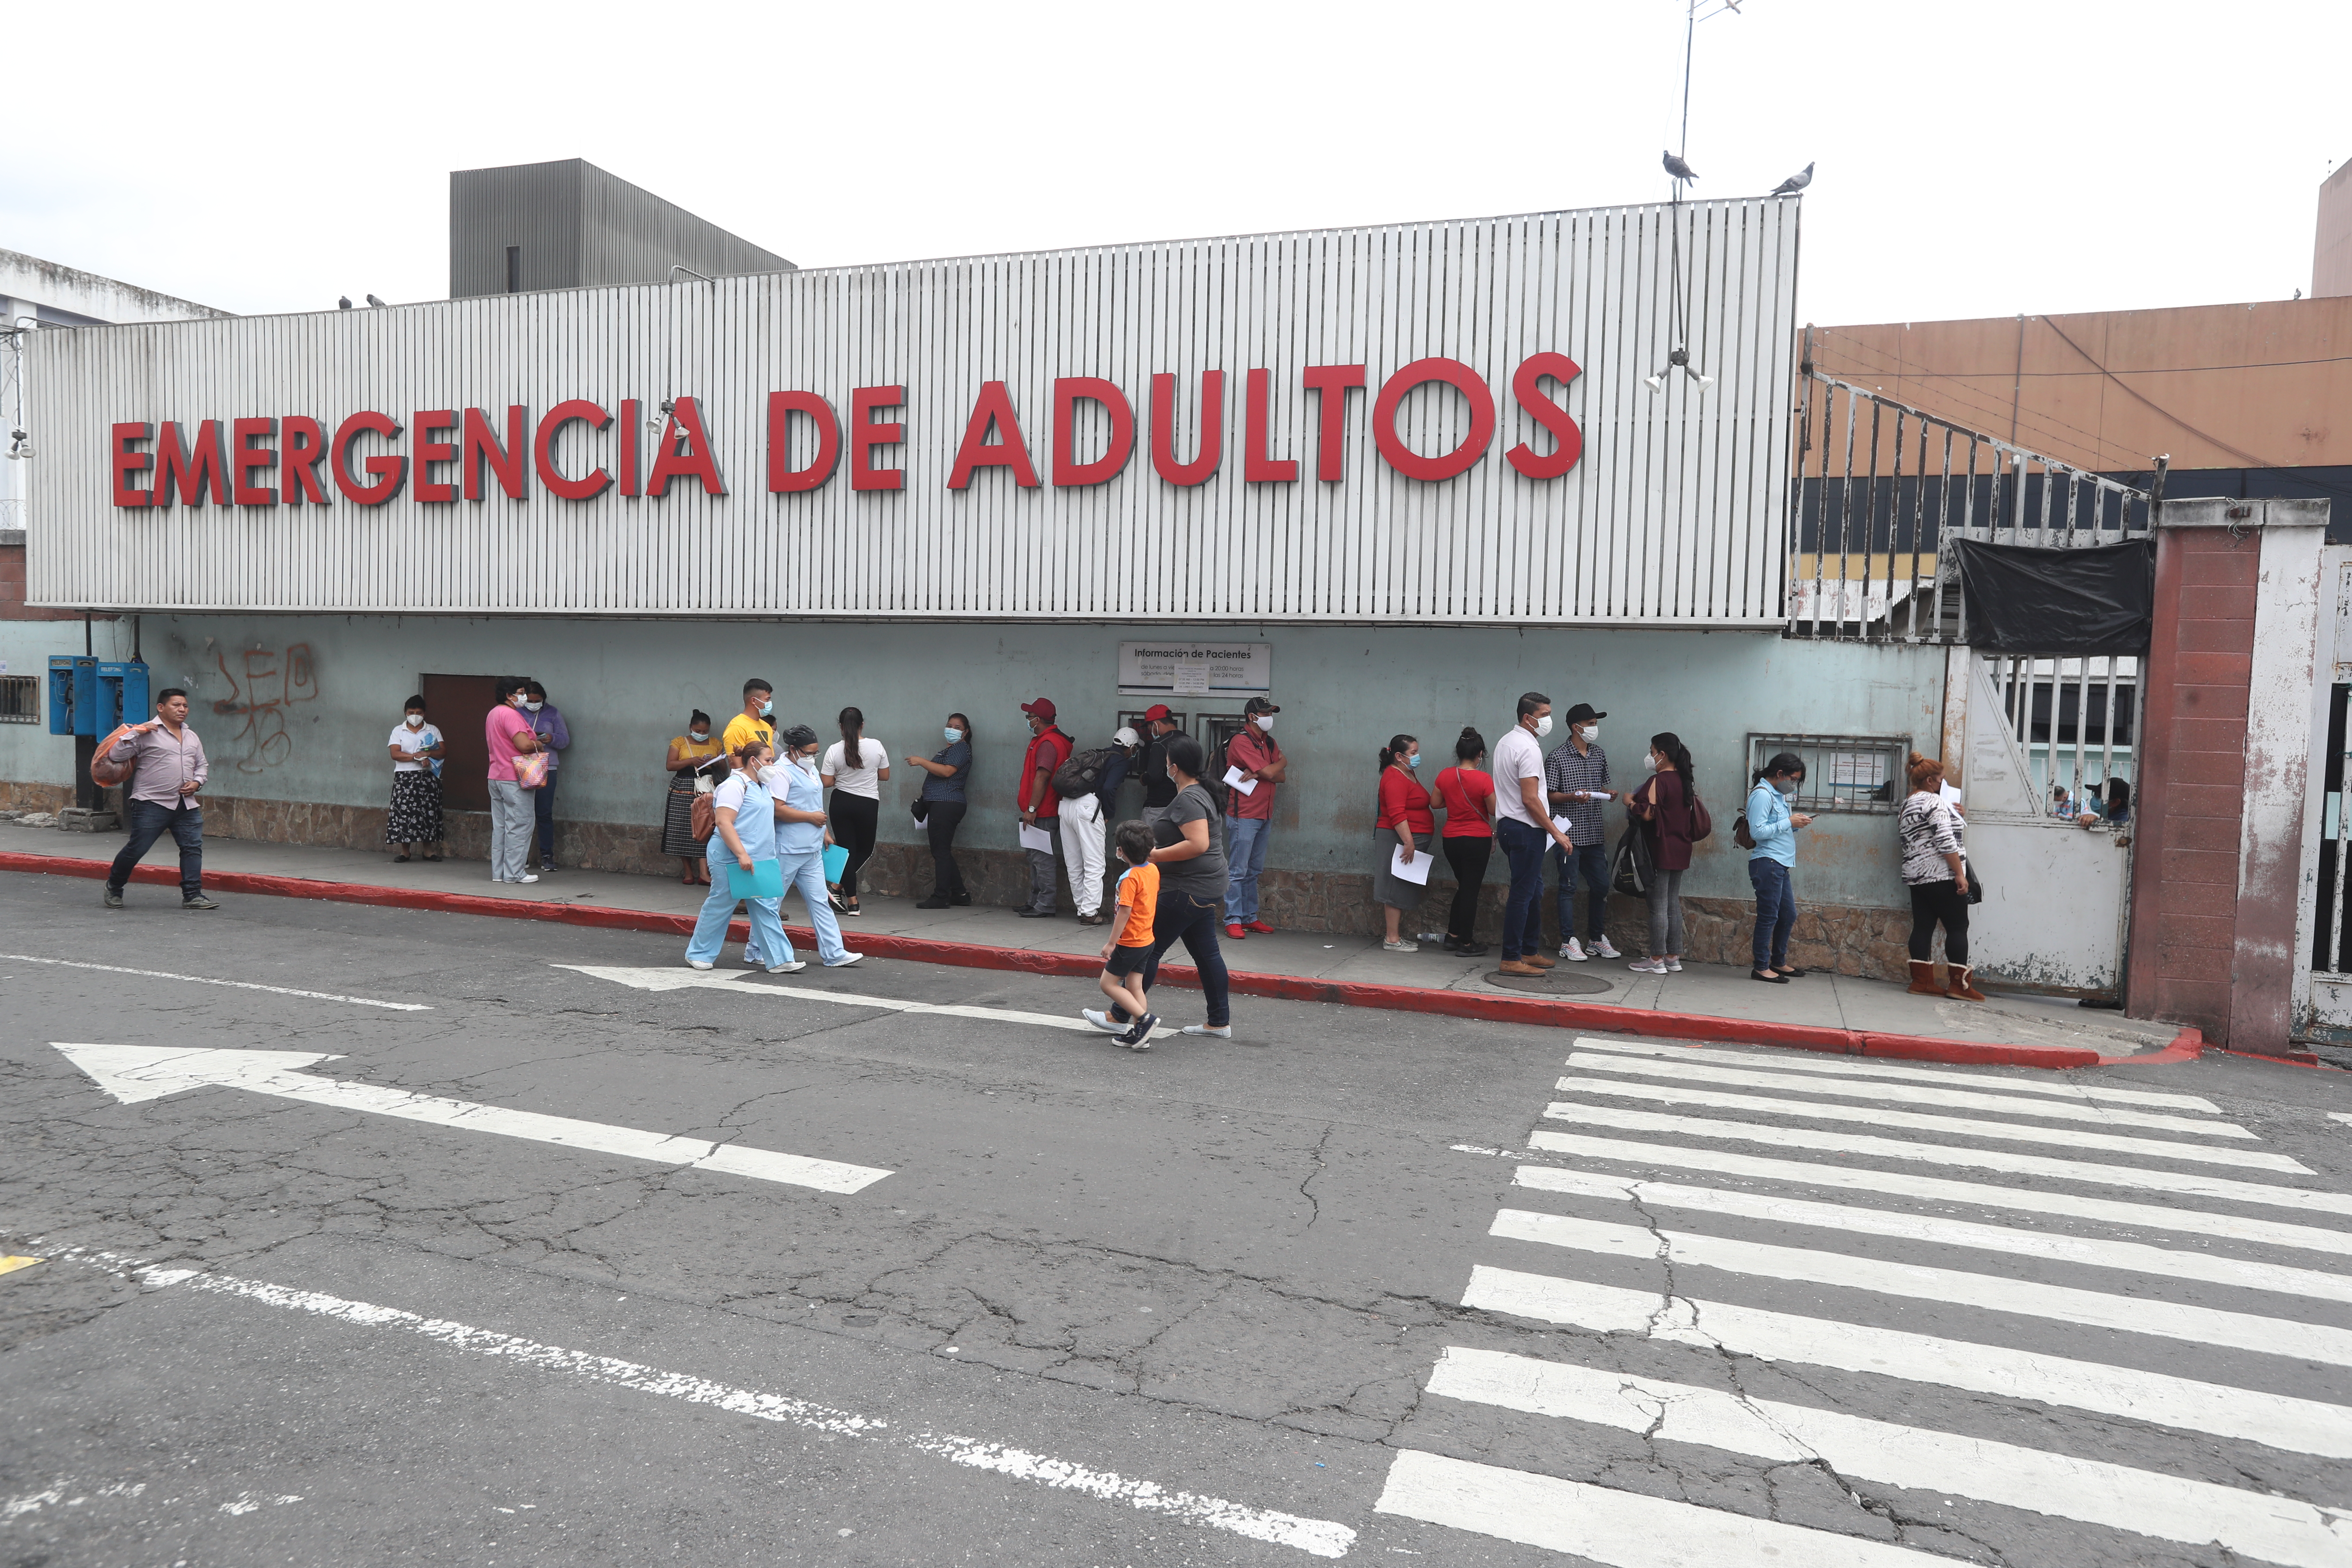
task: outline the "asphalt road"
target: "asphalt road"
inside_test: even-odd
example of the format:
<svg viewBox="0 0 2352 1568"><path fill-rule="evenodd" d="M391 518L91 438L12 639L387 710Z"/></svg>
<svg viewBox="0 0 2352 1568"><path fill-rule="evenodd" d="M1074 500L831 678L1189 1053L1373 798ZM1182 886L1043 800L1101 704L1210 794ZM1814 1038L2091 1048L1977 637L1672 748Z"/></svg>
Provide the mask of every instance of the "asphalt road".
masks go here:
<svg viewBox="0 0 2352 1568"><path fill-rule="evenodd" d="M1095 1001L1091 984L882 962L788 977L684 971L677 939L256 898L195 916L143 886L115 913L76 879L0 878L0 1252L45 1259L0 1276L0 1565L299 1563L1215 1564L1410 1557L1443 1563L1762 1564L2352 1563L2352 1123L2343 1076L2236 1059L2073 1075L1863 1064L1792 1053L1593 1042L1549 1030L1239 998L1240 1044L1170 1039L1143 1056L1052 1023ZM297 1057L142 1058L58 1045ZM658 1148L534 1116L673 1136ZM245 1080L165 1091L173 1069ZM1168 990L1171 1024L1199 1016L1197 994ZM153 1096L120 1103L92 1068Z"/></svg>

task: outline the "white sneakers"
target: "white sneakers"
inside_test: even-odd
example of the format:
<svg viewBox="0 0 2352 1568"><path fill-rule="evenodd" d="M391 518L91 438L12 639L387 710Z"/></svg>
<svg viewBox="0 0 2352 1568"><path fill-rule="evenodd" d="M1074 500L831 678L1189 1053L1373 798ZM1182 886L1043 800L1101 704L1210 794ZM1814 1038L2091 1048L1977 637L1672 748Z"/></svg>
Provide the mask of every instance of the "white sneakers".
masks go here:
<svg viewBox="0 0 2352 1568"><path fill-rule="evenodd" d="M824 967L845 967L860 963L864 955L858 952L850 952L836 960L826 961Z"/></svg>
<svg viewBox="0 0 2352 1568"><path fill-rule="evenodd" d="M1589 951L1591 956L1604 959L1616 959L1623 956L1612 944L1604 933L1595 939Z"/></svg>
<svg viewBox="0 0 2352 1568"><path fill-rule="evenodd" d="M1416 952L1420 950L1418 943L1404 939L1394 942L1383 942L1383 950L1391 952L1406 953Z"/></svg>
<svg viewBox="0 0 2352 1568"><path fill-rule="evenodd" d="M1615 959L1622 956L1604 934L1594 939L1588 949L1572 937L1562 943L1559 951L1559 958L1571 962L1584 962L1591 958Z"/></svg>
<svg viewBox="0 0 2352 1568"><path fill-rule="evenodd" d="M687 962L689 967L698 971L708 972L714 968L713 962L688 958Z"/></svg>
<svg viewBox="0 0 2352 1568"><path fill-rule="evenodd" d="M1571 938L1562 942L1559 950L1559 957L1563 960L1573 962L1585 962L1588 955L1579 942L1575 939Z"/></svg>
<svg viewBox="0 0 2352 1568"><path fill-rule="evenodd" d="M1106 1010L1082 1008L1082 1016L1086 1022L1100 1030L1114 1034L1124 1034L1130 1026L1129 1024L1112 1020Z"/></svg>
<svg viewBox="0 0 2352 1568"><path fill-rule="evenodd" d="M1671 972L1664 961L1655 958L1644 958L1633 961L1628 966L1629 972L1641 973L1665 974Z"/></svg>
<svg viewBox="0 0 2352 1568"><path fill-rule="evenodd" d="M793 973L801 972L807 967L805 961L795 960L781 963L769 964L765 966L766 972L772 973Z"/></svg>

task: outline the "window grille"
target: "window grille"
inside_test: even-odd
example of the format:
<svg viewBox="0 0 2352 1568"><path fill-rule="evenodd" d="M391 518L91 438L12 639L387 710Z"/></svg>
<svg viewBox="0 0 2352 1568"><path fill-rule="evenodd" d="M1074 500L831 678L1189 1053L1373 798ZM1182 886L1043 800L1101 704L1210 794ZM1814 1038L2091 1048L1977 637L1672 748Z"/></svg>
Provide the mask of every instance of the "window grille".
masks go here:
<svg viewBox="0 0 2352 1568"><path fill-rule="evenodd" d="M37 677L29 675L0 676L0 722L36 723L39 721L39 681Z"/></svg>
<svg viewBox="0 0 2352 1568"><path fill-rule="evenodd" d="M1811 814L1894 815L1908 789L1906 773L1912 742L1909 736L1835 735L1751 733L1748 738L1748 781L1776 754L1786 752L1797 755L1804 763L1804 776L1791 803L1791 809Z"/></svg>

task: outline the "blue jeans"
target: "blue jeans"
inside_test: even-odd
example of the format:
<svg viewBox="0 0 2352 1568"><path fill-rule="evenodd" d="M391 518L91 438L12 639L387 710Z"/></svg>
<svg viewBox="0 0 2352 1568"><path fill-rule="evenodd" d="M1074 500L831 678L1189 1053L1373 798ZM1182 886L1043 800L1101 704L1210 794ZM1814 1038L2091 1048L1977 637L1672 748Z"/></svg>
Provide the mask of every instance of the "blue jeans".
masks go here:
<svg viewBox="0 0 2352 1568"><path fill-rule="evenodd" d="M1219 945L1220 905L1216 900L1199 900L1181 891L1163 889L1154 909L1153 940L1139 975L1139 985L1148 993L1156 981L1160 955L1181 939L1196 969L1206 1000L1206 1022L1211 1027L1229 1026L1231 1022L1229 973ZM1128 1020L1126 1011L1114 1005L1108 1011L1114 1019Z"/></svg>
<svg viewBox="0 0 2352 1568"><path fill-rule="evenodd" d="M1541 914L1542 870L1545 847L1549 841L1549 835L1515 818L1505 817L1496 824L1496 841L1504 852L1510 869L1510 883L1504 913L1502 938L1503 962L1512 962L1542 949Z"/></svg>
<svg viewBox="0 0 2352 1568"><path fill-rule="evenodd" d="M1753 941L1753 967L1759 971L1785 966L1796 912L1790 868L1769 858L1759 857L1748 860L1748 872L1758 902Z"/></svg>
<svg viewBox="0 0 2352 1568"><path fill-rule="evenodd" d="M1586 890L1588 940L1596 942L1604 935L1608 897L1611 885L1606 845L1599 843L1578 845L1573 861L1560 853L1555 844L1549 855L1557 870L1556 903L1560 940L1564 943L1576 936L1572 908L1580 878Z"/></svg>
<svg viewBox="0 0 2352 1568"><path fill-rule="evenodd" d="M551 765L541 788L530 792L537 841L538 858L541 863L552 865L554 831L552 807L559 773ZM529 850L526 847L526 859L528 863Z"/></svg>
<svg viewBox="0 0 2352 1568"><path fill-rule="evenodd" d="M839 963L847 953L837 921L830 906L824 873L824 847L821 842L816 847L798 852L783 851L778 855L787 893L798 889L807 909L817 941L820 961L828 965ZM776 962L792 962L794 952L780 924L775 937L783 956Z"/></svg>
<svg viewBox="0 0 2352 1568"><path fill-rule="evenodd" d="M201 808L192 801L173 807L144 800L128 800L129 839L116 858L106 879L109 890L120 894L135 867L161 836L169 830L180 851L181 885L184 900L201 896Z"/></svg>
<svg viewBox="0 0 2352 1568"><path fill-rule="evenodd" d="M1224 900L1224 919L1228 924L1242 924L1257 919L1259 912L1259 884L1270 833L1270 819L1228 817L1227 851L1231 876Z"/></svg>
<svg viewBox="0 0 2352 1568"><path fill-rule="evenodd" d="M730 890L729 874L739 864L715 832L706 857L712 883L685 955L691 962L714 963L720 955L737 902L745 904L751 930L745 949L745 962L763 965L791 961L791 949L781 924L780 900L767 899L738 900Z"/></svg>

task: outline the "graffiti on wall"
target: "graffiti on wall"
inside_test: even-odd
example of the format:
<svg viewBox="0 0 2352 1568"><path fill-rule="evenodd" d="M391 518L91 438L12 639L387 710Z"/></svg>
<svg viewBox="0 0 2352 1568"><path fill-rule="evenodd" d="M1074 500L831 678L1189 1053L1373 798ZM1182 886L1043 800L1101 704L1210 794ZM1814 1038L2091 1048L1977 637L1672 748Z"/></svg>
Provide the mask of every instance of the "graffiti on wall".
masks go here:
<svg viewBox="0 0 2352 1568"><path fill-rule="evenodd" d="M215 714L243 719L243 727L220 738L224 754L233 756L239 773L258 773L283 763L292 753L295 742L288 728L288 710L294 704L314 700L319 695L318 677L309 645L294 643L281 651L257 647L241 652L234 669L224 648L216 656L218 669L228 684L229 695L210 704Z"/></svg>

